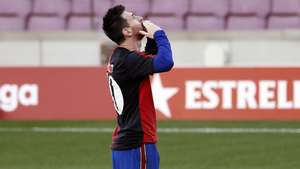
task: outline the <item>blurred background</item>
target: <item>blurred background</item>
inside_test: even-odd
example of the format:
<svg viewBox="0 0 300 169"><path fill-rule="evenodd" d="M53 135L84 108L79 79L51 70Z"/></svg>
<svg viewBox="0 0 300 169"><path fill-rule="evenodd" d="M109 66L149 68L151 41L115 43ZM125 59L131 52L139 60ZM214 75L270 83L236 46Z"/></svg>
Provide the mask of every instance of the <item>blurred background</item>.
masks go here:
<svg viewBox="0 0 300 169"><path fill-rule="evenodd" d="M0 51L2 55L0 61L0 66L98 66L104 64L106 50L112 46L102 32L102 17L108 8L117 4L124 4L128 9L145 18L153 21L166 30L172 42L176 66L295 66L299 65L299 33L300 21L299 17L300 5L299 0L165 0L161 1L157 0L0 0L0 29L1 33Z"/></svg>
<svg viewBox="0 0 300 169"><path fill-rule="evenodd" d="M299 169L300 139L300 0L0 0L0 169L97 169L111 169L110 147L111 133L115 125L115 113L106 81L105 70L107 60L116 45L109 40L102 31L102 18L109 7L119 4L125 5L126 9L154 22L166 30L172 46L175 68L169 73L153 76L152 83L154 99L163 98L160 103L154 103L157 109L159 141L158 145L161 155L161 169ZM232 92L221 93L220 82L230 82ZM247 84L240 92L238 89L242 80L247 80ZM239 108L239 98L243 99ZM204 108L206 103L211 108Z"/></svg>

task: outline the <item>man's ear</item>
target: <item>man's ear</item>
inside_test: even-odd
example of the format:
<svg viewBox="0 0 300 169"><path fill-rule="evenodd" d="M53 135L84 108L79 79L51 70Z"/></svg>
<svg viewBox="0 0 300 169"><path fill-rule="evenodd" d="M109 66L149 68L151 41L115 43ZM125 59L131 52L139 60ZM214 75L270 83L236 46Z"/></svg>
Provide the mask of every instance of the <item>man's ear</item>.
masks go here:
<svg viewBox="0 0 300 169"><path fill-rule="evenodd" d="M125 37L129 37L133 36L133 32L132 28L128 27L126 27L122 29L122 32Z"/></svg>

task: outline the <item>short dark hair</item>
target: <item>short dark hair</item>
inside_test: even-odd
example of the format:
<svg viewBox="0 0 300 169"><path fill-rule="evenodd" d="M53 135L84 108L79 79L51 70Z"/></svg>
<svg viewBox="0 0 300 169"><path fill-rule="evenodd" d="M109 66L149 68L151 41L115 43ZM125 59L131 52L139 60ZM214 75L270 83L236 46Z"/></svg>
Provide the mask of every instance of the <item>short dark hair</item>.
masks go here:
<svg viewBox="0 0 300 169"><path fill-rule="evenodd" d="M125 38L122 32L122 29L128 25L127 21L121 16L124 11L125 11L125 7L122 5L118 5L109 9L103 18L103 23L102 27L104 31L105 34L113 41L119 45L125 40Z"/></svg>

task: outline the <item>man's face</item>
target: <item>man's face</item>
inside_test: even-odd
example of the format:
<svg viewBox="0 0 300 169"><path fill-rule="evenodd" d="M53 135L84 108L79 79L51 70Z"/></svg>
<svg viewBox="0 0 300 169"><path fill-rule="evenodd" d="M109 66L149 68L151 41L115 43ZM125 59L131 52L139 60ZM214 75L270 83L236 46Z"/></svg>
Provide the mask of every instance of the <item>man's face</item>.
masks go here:
<svg viewBox="0 0 300 169"><path fill-rule="evenodd" d="M132 34L132 35L137 37L138 40L141 40L144 36L139 33L139 31L144 30L145 32L145 29L142 23L143 22L143 18L140 16L138 16L132 13L133 12L124 11L122 15L122 17L126 20L129 25L130 30L131 28Z"/></svg>

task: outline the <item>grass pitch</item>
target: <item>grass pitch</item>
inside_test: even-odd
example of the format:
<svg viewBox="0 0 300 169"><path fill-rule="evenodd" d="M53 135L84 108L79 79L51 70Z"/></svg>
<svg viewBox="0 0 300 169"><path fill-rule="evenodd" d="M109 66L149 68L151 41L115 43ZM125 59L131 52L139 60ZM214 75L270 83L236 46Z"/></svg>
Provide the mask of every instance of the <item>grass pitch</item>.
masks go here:
<svg viewBox="0 0 300 169"><path fill-rule="evenodd" d="M161 158L161 169L300 169L300 133L159 133L159 139L158 146ZM111 142L111 133L107 132L102 133L96 132L34 132L30 130L18 131L6 131L1 129L31 129L32 127L53 128L63 128L67 127L76 128L114 128L114 121L55 121L33 122L0 121L0 165L0 169L111 169L111 155L109 147ZM300 128L300 122L218 122L196 121L162 121L157 125L162 128L259 128L277 129L280 128Z"/></svg>

